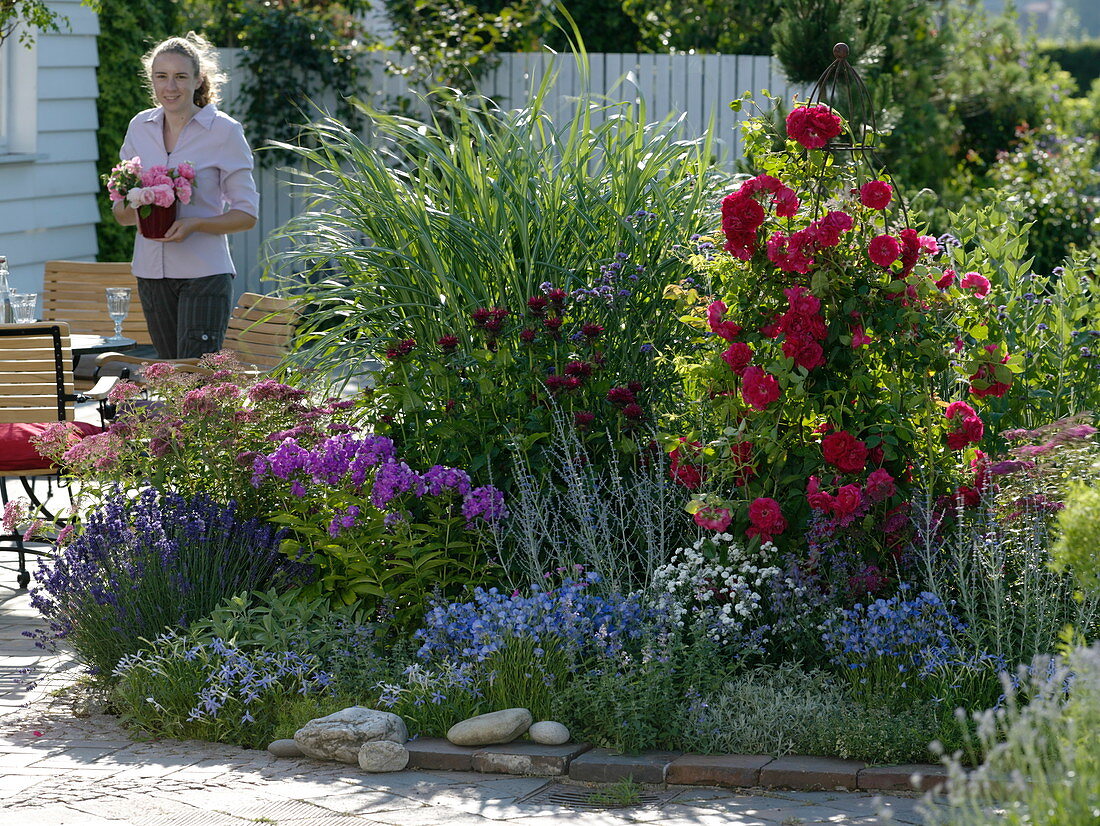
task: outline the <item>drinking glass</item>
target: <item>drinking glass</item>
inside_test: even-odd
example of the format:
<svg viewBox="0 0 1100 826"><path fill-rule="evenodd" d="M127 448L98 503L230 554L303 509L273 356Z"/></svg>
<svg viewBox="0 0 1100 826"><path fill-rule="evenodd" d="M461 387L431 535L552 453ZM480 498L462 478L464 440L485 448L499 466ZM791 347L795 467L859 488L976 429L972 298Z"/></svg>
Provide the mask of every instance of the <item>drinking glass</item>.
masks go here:
<svg viewBox="0 0 1100 826"><path fill-rule="evenodd" d="M122 324L128 315L131 299L131 288L111 287L106 289L106 297L109 317L114 321L115 327L114 336L107 341L117 343L123 341L122 330Z"/></svg>
<svg viewBox="0 0 1100 826"><path fill-rule="evenodd" d="M24 324L33 323L37 320L36 316L38 293L16 293L12 292L10 295L10 302L15 323Z"/></svg>

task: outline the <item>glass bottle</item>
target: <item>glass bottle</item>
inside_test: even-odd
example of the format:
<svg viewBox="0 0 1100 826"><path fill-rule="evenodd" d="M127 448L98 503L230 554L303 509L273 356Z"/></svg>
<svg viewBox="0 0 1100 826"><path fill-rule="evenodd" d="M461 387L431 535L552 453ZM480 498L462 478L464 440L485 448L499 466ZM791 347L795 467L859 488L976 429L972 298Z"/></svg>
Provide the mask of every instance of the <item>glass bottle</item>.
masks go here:
<svg viewBox="0 0 1100 826"><path fill-rule="evenodd" d="M0 323L12 323L14 319L10 299L11 290L9 280L9 274L6 256L0 256Z"/></svg>

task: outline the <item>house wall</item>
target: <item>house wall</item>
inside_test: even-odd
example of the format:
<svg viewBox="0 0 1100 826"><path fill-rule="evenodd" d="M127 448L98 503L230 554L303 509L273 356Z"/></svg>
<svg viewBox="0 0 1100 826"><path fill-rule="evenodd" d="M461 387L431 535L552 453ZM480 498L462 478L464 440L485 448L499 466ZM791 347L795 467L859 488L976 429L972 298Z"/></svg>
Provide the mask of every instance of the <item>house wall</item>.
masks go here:
<svg viewBox="0 0 1100 826"><path fill-rule="evenodd" d="M65 258L94 261L97 252L95 227L98 217L95 199L100 194L96 173L97 86L96 82L98 18L77 0L53 0L49 6L70 19L71 30L37 35L32 58L21 60L28 65L16 78L26 102L15 108L14 117L23 121L34 119L34 128L14 153L0 154L0 255L7 255L14 288L21 291L40 291L46 260ZM15 37L7 39L0 50L23 49Z"/></svg>

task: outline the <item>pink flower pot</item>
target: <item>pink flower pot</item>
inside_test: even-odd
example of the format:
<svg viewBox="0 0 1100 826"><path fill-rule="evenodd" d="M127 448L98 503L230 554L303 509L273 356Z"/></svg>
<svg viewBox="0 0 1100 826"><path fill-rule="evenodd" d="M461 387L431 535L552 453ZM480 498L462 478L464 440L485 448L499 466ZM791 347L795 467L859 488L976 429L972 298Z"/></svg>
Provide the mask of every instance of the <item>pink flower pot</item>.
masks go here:
<svg viewBox="0 0 1100 826"><path fill-rule="evenodd" d="M163 238L169 228L176 221L177 202L173 202L169 207L162 207L150 204L148 216L143 217L139 209L139 225L141 233L144 237L154 239Z"/></svg>

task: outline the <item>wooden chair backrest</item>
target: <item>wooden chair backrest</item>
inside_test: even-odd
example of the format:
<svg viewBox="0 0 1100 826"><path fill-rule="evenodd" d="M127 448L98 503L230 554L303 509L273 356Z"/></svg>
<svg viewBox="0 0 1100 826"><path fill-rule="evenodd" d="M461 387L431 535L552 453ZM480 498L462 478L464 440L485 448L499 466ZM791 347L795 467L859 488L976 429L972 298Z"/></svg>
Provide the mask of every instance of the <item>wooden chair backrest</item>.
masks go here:
<svg viewBox="0 0 1100 826"><path fill-rule="evenodd" d="M123 324L123 335L136 341L140 347L152 344L138 294L138 286L129 262L83 262L63 260L46 261L43 291L43 320L68 322L73 333L84 333L111 336L114 332L114 324L107 312L105 289L109 287L130 287L132 291L129 313Z"/></svg>
<svg viewBox="0 0 1100 826"><path fill-rule="evenodd" d="M64 394L73 394L72 359L68 325L63 322L41 322L33 324L0 324L0 422L39 423L73 419L73 405L65 400ZM60 348L58 352L53 332L56 328L59 334ZM58 370L61 374L61 387L59 393Z"/></svg>
<svg viewBox="0 0 1100 826"><path fill-rule="evenodd" d="M232 312L223 346L237 354L241 362L267 370L273 370L285 356L298 316L295 303L289 300L247 292L241 295L236 306Z"/></svg>

